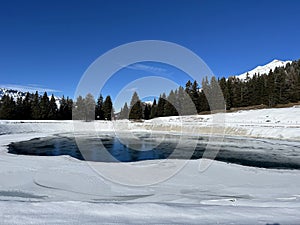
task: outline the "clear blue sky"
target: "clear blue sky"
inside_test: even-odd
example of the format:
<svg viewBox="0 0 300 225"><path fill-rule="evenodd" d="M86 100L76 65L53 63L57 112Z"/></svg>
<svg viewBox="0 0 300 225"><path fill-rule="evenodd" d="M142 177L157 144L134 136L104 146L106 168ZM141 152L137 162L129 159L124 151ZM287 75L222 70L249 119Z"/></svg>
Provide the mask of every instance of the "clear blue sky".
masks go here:
<svg viewBox="0 0 300 225"><path fill-rule="evenodd" d="M190 49L200 56L218 77L241 73L260 64L264 64L274 59L288 60L295 60L300 58L300 1L282 1L270 0L248 1L212 0L178 1L174 0L128 1L30 1L1 1L0 8L0 71L1 77L0 82L2 86L17 85L29 88L46 89L50 92L57 90L56 96L64 94L73 97L77 84L87 67L98 57L107 51L122 44L133 41L154 39L174 42ZM118 76L119 84L106 89L104 95L110 92L113 96L122 85L126 83L126 76ZM133 73L136 77L144 75L143 71L131 70L126 73ZM178 82L184 85L185 80L182 76Z"/></svg>

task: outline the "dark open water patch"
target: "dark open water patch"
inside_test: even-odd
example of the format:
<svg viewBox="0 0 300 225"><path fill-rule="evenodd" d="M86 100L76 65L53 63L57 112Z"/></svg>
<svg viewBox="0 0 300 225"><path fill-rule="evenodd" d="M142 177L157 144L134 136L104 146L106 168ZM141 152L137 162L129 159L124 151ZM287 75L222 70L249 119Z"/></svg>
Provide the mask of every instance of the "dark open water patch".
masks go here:
<svg viewBox="0 0 300 225"><path fill-rule="evenodd" d="M83 137L79 140L80 152L74 137L70 136L59 135L43 138L37 138L26 141L11 143L8 147L10 153L24 155L51 156L68 155L81 160L105 162L129 162L145 160L164 159L168 158L175 159L198 159L203 157L210 158L207 153L213 152L215 147L218 143L207 145L209 141L207 137L196 138L189 136L185 137L184 142L180 142L182 136L168 135L159 141L159 136L155 137L148 135L140 135L138 139L124 138L120 140L116 137L110 135L99 137ZM300 143L296 142L256 139L225 138L221 146L220 151L216 154L215 160L248 166L265 168L288 169L300 169Z"/></svg>
<svg viewBox="0 0 300 225"><path fill-rule="evenodd" d="M41 199L45 199L47 196L34 195L34 194L18 191L0 191L0 197L16 197L20 198Z"/></svg>

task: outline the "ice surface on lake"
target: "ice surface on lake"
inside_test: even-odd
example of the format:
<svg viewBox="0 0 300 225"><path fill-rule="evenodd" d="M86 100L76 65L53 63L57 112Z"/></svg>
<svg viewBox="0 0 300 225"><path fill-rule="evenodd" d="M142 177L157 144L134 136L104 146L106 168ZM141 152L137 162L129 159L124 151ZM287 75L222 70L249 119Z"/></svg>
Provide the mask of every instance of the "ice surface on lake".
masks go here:
<svg viewBox="0 0 300 225"><path fill-rule="evenodd" d="M130 137L119 139L119 137L112 134L99 135L80 138L84 148L79 149L76 144L76 140L72 134L62 134L41 138L37 138L27 141L10 143L9 148L9 153L25 155L53 156L68 155L81 160L104 162L129 162L145 160L164 159L192 159L207 158L204 152L209 152L211 147L220 145L220 151L215 155L215 160L249 166L268 168L295 169L300 169L300 142L295 142L279 140L227 137L223 139L221 143L211 141L210 146L208 148L209 137L197 137L185 135L183 136L171 134L166 135L158 134L149 135L148 133L141 132L136 135L137 139L131 139ZM180 149L175 150L181 137L186 141L180 145ZM197 143L191 146L191 142ZM103 144L99 146L99 141ZM164 136L163 140L160 139Z"/></svg>

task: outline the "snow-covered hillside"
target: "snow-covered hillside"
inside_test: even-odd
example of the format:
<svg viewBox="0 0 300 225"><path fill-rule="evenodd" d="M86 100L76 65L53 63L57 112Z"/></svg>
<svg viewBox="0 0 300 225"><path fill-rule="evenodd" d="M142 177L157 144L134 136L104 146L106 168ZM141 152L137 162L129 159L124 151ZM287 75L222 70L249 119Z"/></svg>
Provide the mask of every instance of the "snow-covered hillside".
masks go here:
<svg viewBox="0 0 300 225"><path fill-rule="evenodd" d="M18 97L24 98L26 94L27 93L21 92L23 91L9 89L3 88L0 87L0 99L5 95L7 95L11 97L14 97L12 98L16 101Z"/></svg>
<svg viewBox="0 0 300 225"><path fill-rule="evenodd" d="M3 88L0 87L0 101L1 99L4 95L11 97L13 97L14 101L16 102L18 98L20 98L24 99L26 95L26 92L21 91L19 90L15 90L11 89ZM61 98L56 96L54 96L54 97L56 101L57 106L59 107L60 105ZM51 96L51 94L49 97L50 100Z"/></svg>
<svg viewBox="0 0 300 225"><path fill-rule="evenodd" d="M272 61L265 65L261 65L251 70L246 72L239 75L235 75L235 77L239 78L241 80L245 80L247 77L247 73L250 79L251 78L252 78L255 73L257 75L268 74L271 69L273 72L276 67L285 67L287 63L292 63L292 61L283 61L275 59L275 60Z"/></svg>

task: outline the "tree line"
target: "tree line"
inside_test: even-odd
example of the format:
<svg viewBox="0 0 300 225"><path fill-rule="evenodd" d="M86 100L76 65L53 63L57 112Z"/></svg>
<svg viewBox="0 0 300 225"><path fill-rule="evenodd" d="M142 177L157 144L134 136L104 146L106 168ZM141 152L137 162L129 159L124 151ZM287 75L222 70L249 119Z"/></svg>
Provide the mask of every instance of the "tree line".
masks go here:
<svg viewBox="0 0 300 225"><path fill-rule="evenodd" d="M60 99L58 104L53 94L50 98L46 92L41 96L38 92L34 94L27 92L23 97L19 97L15 100L12 96L4 95L0 101L0 119L9 119L32 120L69 120L73 119L84 120L105 120L103 119L111 120L112 116L112 108L113 110L112 102L110 96L107 96L104 102L101 94L96 103L94 98L91 94L87 94L86 97L79 96L74 103L69 97L65 98L64 96Z"/></svg>
<svg viewBox="0 0 300 225"><path fill-rule="evenodd" d="M157 102L155 98L152 105L143 103L136 92L133 95L130 104L125 103L120 112L116 114L117 119L145 120L157 117L185 115L191 115L217 109L227 109L259 105L264 105L267 107L273 107L279 104L295 103L300 101L300 60L288 64L284 67L276 67L273 72L271 69L268 74L256 74L251 77L247 76L245 80L241 80L237 77L221 78L212 77L211 79L206 78L202 79L201 88L197 81L188 81L184 87L180 86L177 90L171 90L169 94L162 93L159 97ZM8 95L4 95L0 102L0 119L32 119L36 120L49 119L60 119L65 120L74 119L90 121L93 120L111 120L115 116L112 101L109 95L104 99L101 94L97 100L89 93L84 97L80 96L74 101L69 98L62 97L58 107L54 96L49 97L46 92L41 97L37 92L34 94L26 93L24 97L20 97L15 100ZM215 103L213 108L211 102ZM224 102L219 100L224 98ZM220 89L220 94L217 90Z"/></svg>
<svg viewBox="0 0 300 225"><path fill-rule="evenodd" d="M73 103L72 99L63 97L60 101L60 106L56 105L56 100L54 96L49 97L46 92L41 96L37 91L35 94L27 92L24 97L18 97L15 101L12 96L6 95L3 96L0 102L0 119L16 119L31 120L29 119L38 120L47 120L58 119L67 120L72 118L72 107Z"/></svg>
<svg viewBox="0 0 300 225"><path fill-rule="evenodd" d="M99 96L96 102L94 96L89 93L89 95L88 93L84 99L82 96L79 96L74 104L73 111L73 119L78 120L92 121L93 120L112 120L114 116L114 112L113 105L111 98L109 95L104 99L102 95Z"/></svg>
<svg viewBox="0 0 300 225"><path fill-rule="evenodd" d="M233 108L261 105L268 107L274 107L279 104L295 103L300 101L300 60L288 64L284 67L276 67L273 72L271 69L268 74L255 74L250 78L248 73L245 80L241 80L237 77L230 77L227 79L224 77L220 78L212 77L209 81L207 77L202 80L201 90L197 81L187 81L185 88L180 86L178 89L170 91L169 96L164 93L159 96L158 103L155 98L152 105L141 102L136 91L133 95L129 106L125 102L118 117L119 119L123 119L127 118L136 120L167 116L190 115L212 110L224 109L229 110Z"/></svg>

